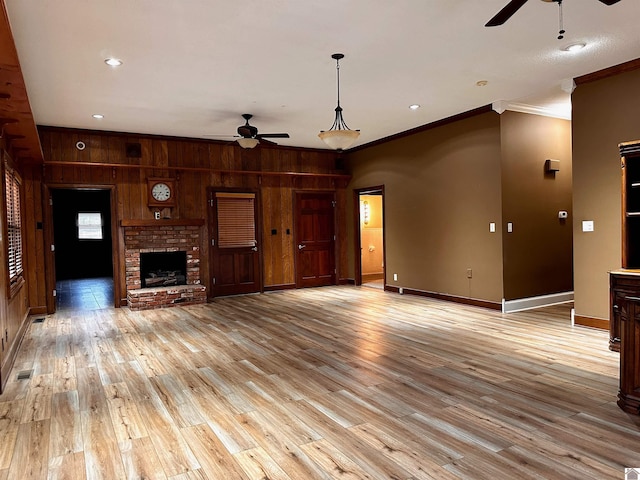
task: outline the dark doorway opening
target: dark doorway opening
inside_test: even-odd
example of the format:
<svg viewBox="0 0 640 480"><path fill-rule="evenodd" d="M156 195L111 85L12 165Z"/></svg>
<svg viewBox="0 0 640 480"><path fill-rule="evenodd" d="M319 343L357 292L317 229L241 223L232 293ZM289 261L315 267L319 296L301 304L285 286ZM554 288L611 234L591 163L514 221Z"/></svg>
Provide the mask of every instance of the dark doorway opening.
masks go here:
<svg viewBox="0 0 640 480"><path fill-rule="evenodd" d="M50 190L52 205L53 236L56 295L57 308L81 308L90 309L103 308L114 305L113 288L113 255L111 209L111 190L56 188Z"/></svg>

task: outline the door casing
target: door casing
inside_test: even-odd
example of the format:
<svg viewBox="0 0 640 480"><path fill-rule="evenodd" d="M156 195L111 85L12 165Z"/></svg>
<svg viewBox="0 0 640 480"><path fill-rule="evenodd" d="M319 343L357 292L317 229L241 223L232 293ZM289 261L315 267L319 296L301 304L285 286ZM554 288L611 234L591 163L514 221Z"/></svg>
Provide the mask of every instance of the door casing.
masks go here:
<svg viewBox="0 0 640 480"><path fill-rule="evenodd" d="M384 275L384 288L386 289L387 284L386 280L387 276L386 249L386 228L385 223L386 219L385 210L385 198L384 185L368 187L353 190L353 208L354 242L354 249L355 285L362 285L361 237L360 230L361 226L360 209L360 195L379 194L382 196L382 206L383 212L382 216L383 232L383 253Z"/></svg>
<svg viewBox="0 0 640 480"><path fill-rule="evenodd" d="M48 314L55 313L57 307L54 292L56 288L55 253L53 215L53 206L51 191L56 189L77 190L108 190L110 194L111 236L112 250L114 307L126 306L126 291L124 297L124 303L122 303L121 294L122 283L121 272L124 268L124 258L120 263L120 258L125 255L119 253L124 244L122 233L117 220L117 202L115 185L109 185L101 186L81 184L43 184L43 233L45 244L45 291L46 309Z"/></svg>

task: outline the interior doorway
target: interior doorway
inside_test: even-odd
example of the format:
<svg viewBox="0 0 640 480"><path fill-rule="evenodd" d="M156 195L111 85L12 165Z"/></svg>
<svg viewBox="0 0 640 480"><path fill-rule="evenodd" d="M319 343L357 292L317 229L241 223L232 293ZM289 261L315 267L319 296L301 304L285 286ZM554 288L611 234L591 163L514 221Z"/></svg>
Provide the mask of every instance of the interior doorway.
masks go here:
<svg viewBox="0 0 640 480"><path fill-rule="evenodd" d="M47 310L74 309L92 310L114 306L117 302L114 293L114 262L112 212L112 189L49 188L50 212L52 231L48 236L51 242L51 258L47 265L52 272L47 277L52 299L47 301Z"/></svg>
<svg viewBox="0 0 640 480"><path fill-rule="evenodd" d="M357 218L356 253L356 285L360 285L384 289L386 284L385 263L384 232L384 186L377 186L364 189L354 190L354 205L356 205Z"/></svg>

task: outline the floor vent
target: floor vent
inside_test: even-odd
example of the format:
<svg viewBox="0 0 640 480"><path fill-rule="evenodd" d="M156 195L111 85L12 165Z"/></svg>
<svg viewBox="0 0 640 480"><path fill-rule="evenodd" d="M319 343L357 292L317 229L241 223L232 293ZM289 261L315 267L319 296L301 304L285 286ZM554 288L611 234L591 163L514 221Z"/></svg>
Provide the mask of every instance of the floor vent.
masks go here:
<svg viewBox="0 0 640 480"><path fill-rule="evenodd" d="M43 323L45 319L43 318L38 318L34 319L32 323L36 324L41 323Z"/></svg>
<svg viewBox="0 0 640 480"><path fill-rule="evenodd" d="M24 371L18 372L17 376L17 380L26 380L31 378L33 371L31 370L27 370L29 371Z"/></svg>

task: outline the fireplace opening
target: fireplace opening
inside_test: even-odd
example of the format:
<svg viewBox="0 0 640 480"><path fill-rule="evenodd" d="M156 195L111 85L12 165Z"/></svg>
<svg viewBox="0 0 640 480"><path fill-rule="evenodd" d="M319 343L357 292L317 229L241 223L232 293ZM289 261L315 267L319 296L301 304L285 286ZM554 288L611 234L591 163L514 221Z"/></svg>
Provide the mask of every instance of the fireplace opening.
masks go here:
<svg viewBox="0 0 640 480"><path fill-rule="evenodd" d="M140 252L140 272L141 288L147 288L180 285L186 285L186 251L177 251L173 252Z"/></svg>

